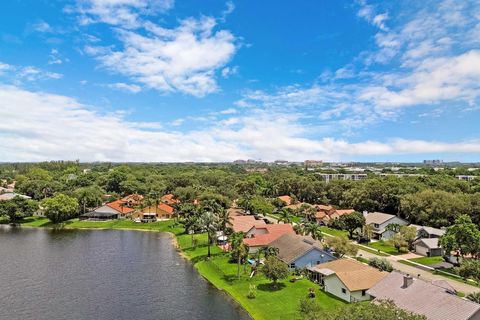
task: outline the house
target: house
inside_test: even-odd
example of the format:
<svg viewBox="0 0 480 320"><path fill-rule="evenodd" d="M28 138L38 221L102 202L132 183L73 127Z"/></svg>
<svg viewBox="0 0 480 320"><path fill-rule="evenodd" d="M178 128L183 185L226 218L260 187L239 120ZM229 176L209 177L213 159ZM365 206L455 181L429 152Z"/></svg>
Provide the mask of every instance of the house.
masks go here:
<svg viewBox="0 0 480 320"><path fill-rule="evenodd" d="M282 235L270 243L270 246L278 248L279 252L277 257L288 265L290 269L309 267L322 263L334 260L336 259L329 251L325 250L320 242L310 237L301 236L291 233L287 233Z"/></svg>
<svg viewBox="0 0 480 320"><path fill-rule="evenodd" d="M319 282L323 286L325 291L332 294L345 301L350 302L367 301L372 298L366 291L387 276L387 272L382 272L377 269L352 259L341 259L319 264L309 269L314 280Z"/></svg>
<svg viewBox="0 0 480 320"><path fill-rule="evenodd" d="M161 197L161 202L165 203L172 206L180 203L180 200L176 199L175 199L173 194L167 194Z"/></svg>
<svg viewBox="0 0 480 320"><path fill-rule="evenodd" d="M356 211L353 209L337 209L330 215L330 219L332 220L337 219L344 215L353 213Z"/></svg>
<svg viewBox="0 0 480 320"><path fill-rule="evenodd" d="M390 300L398 307L416 314L423 315L429 320L480 320L480 305L468 300L460 298L447 286L445 286L440 282L429 282L406 275L394 271L366 292L375 299L374 302L380 300Z"/></svg>
<svg viewBox="0 0 480 320"><path fill-rule="evenodd" d="M174 208L167 204L163 203L159 203L156 207L155 205L147 207L143 209L139 216L141 219L148 220L167 219L171 219L174 215Z"/></svg>
<svg viewBox="0 0 480 320"><path fill-rule="evenodd" d="M11 200L15 198L15 197L19 197L25 199L31 199L31 197L24 195L19 194L12 192L8 192L6 193L0 194L0 201Z"/></svg>
<svg viewBox="0 0 480 320"><path fill-rule="evenodd" d="M254 216L250 215L247 215L243 216L231 216L230 219L232 228L234 232L243 232L246 234L255 226L265 225L265 222L262 220L256 220Z"/></svg>
<svg viewBox="0 0 480 320"><path fill-rule="evenodd" d="M420 238L439 238L445 234L445 230L426 226L422 226L411 224L410 227L415 227L417 231L417 237Z"/></svg>
<svg viewBox="0 0 480 320"><path fill-rule="evenodd" d="M125 203L128 207L132 208L135 206L140 206L144 198L144 196L137 194L132 194L122 198L121 201Z"/></svg>
<svg viewBox="0 0 480 320"><path fill-rule="evenodd" d="M443 256L444 252L439 243L439 238L421 238L416 240L413 244L414 245L415 251L417 254L429 257L438 256Z"/></svg>
<svg viewBox="0 0 480 320"><path fill-rule="evenodd" d="M317 222L317 223L326 225L327 224L332 221L332 220L337 219L343 215L348 214L355 212L355 210L353 209L335 209L331 206L327 205L316 205L314 206L317 210L317 212L315 218Z"/></svg>
<svg viewBox="0 0 480 320"><path fill-rule="evenodd" d="M293 198L287 195L282 195L284 196L280 196L276 198L278 199L284 203L285 203L286 206L288 206L292 204L293 204Z"/></svg>
<svg viewBox="0 0 480 320"><path fill-rule="evenodd" d="M270 245L272 242L284 234L288 233L295 234L292 225L288 224L267 224L263 225L256 225L251 228L247 233L247 237L242 241L249 246L249 252L254 253L262 247Z"/></svg>
<svg viewBox="0 0 480 320"><path fill-rule="evenodd" d="M107 205L104 205L90 212L88 212L79 216L80 221L81 220L92 220L96 221L103 220L107 220L118 219L120 215L119 211Z"/></svg>
<svg viewBox="0 0 480 320"><path fill-rule="evenodd" d="M374 238L381 240L386 240L390 239L394 236L395 232L390 230L386 230L387 226L392 224L396 224L401 226L408 225L407 221L398 217L394 215L383 213L377 212L369 213L364 211L364 215L366 220L366 225L371 225L373 230Z"/></svg>
<svg viewBox="0 0 480 320"><path fill-rule="evenodd" d="M135 209L129 207L126 203L121 200L115 200L117 201L110 202L105 205L117 211L119 215L118 217L121 218L123 218L127 216L132 214L134 211L135 213Z"/></svg>

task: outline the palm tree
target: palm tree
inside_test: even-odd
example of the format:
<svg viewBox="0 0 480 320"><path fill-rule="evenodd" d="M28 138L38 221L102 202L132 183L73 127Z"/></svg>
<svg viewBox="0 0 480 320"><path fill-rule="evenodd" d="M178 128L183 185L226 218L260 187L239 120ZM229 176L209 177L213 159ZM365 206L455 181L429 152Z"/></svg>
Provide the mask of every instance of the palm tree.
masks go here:
<svg viewBox="0 0 480 320"><path fill-rule="evenodd" d="M199 228L199 224L200 220L198 215L196 214L189 214L184 218L183 223L185 230L186 234L191 234L191 245L193 248L194 244L194 237L195 233Z"/></svg>
<svg viewBox="0 0 480 320"><path fill-rule="evenodd" d="M244 234L243 232L236 232L238 233L233 233L230 238L231 238L231 250L232 258L236 259L237 261L237 277L239 280L240 276L240 265L242 260L247 256L248 256L249 249L247 245L243 242Z"/></svg>
<svg viewBox="0 0 480 320"><path fill-rule="evenodd" d="M264 246L259 249L259 253L263 253L265 257L273 256L277 256L279 252L279 250L277 247L269 246Z"/></svg>
<svg viewBox="0 0 480 320"><path fill-rule="evenodd" d="M310 223L305 224L305 232L310 235L313 239L317 240L321 240L323 238L323 234L322 233L321 228L318 224L313 222L308 222Z"/></svg>
<svg viewBox="0 0 480 320"><path fill-rule="evenodd" d="M215 238L215 234L217 230L218 221L216 215L211 211L207 211L205 210L202 214L199 220L201 224L203 229L207 234L208 240L207 238L208 253L207 257L210 258L211 256L211 252L210 247L213 241L211 240Z"/></svg>
<svg viewBox="0 0 480 320"><path fill-rule="evenodd" d="M302 220L301 222L297 224L293 227L295 232L298 234L303 235L305 235L305 222Z"/></svg>
<svg viewBox="0 0 480 320"><path fill-rule="evenodd" d="M221 207L218 211L217 215L218 219L219 229L223 230L222 231L222 235L225 236L226 234L226 232L227 226L231 226L231 223L228 211L225 208Z"/></svg>
<svg viewBox="0 0 480 320"><path fill-rule="evenodd" d="M285 224L290 223L292 222L293 218L289 210L284 208L278 212L279 217L278 220L279 224L280 222L284 222Z"/></svg>
<svg viewBox="0 0 480 320"><path fill-rule="evenodd" d="M373 236L373 226L371 225L364 225L362 229L362 235L364 239L370 241Z"/></svg>

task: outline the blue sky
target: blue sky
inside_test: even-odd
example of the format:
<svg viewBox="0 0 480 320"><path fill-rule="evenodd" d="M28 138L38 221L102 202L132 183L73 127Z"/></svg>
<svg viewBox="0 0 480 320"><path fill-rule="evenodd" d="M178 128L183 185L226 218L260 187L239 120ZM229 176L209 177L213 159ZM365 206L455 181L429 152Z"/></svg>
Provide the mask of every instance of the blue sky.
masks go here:
<svg viewBox="0 0 480 320"><path fill-rule="evenodd" d="M321 159L329 161L418 161L435 158L464 161L480 161L480 1L285 1L73 0L69 1L17 0L0 3L0 132L0 161L36 161L64 159L90 161L227 161L238 159L289 160Z"/></svg>

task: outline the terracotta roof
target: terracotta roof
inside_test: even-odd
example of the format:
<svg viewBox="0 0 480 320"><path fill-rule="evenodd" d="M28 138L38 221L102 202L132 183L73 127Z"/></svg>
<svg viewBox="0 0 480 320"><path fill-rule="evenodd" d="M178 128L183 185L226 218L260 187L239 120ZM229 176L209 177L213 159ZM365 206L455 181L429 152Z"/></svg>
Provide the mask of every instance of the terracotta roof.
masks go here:
<svg viewBox="0 0 480 320"><path fill-rule="evenodd" d="M174 195L172 194L167 194L161 197L161 201L170 205L172 205L180 203L181 202L177 199L174 199Z"/></svg>
<svg viewBox="0 0 480 320"><path fill-rule="evenodd" d="M230 217L232 225L232 228L234 232L247 232L254 226L258 226L263 225L266 223L262 220L257 220L253 217L255 216L248 215L244 215L246 216L234 216Z"/></svg>
<svg viewBox="0 0 480 320"><path fill-rule="evenodd" d="M387 272L382 272L375 268L371 267L352 259L340 259L317 265L314 269L321 273L327 272L326 276L337 276L343 284L347 287L350 292L369 289L381 280L387 276Z"/></svg>
<svg viewBox="0 0 480 320"><path fill-rule="evenodd" d="M132 212L135 211L134 209L130 208L121 200L117 200L106 204L106 206L107 206L114 209L120 213L127 214Z"/></svg>
<svg viewBox="0 0 480 320"><path fill-rule="evenodd" d="M468 300L462 299L450 293L442 286L414 278L412 283L406 287L404 285L404 275L394 271L366 292L378 300L391 300L398 307L417 314L424 315L430 320L457 320L478 319L480 316L480 305Z"/></svg>
<svg viewBox="0 0 480 320"><path fill-rule="evenodd" d="M121 199L124 202L132 201L137 202L139 202L143 200L144 198L145 197L139 194L131 194L126 196Z"/></svg>
<svg viewBox="0 0 480 320"><path fill-rule="evenodd" d="M302 236L290 233L287 233L282 235L275 240L270 243L270 245L279 249L278 258L288 264L293 262L300 257L301 257L310 251L314 249L321 250L323 251L323 247L320 242L313 239L314 238Z"/></svg>
<svg viewBox="0 0 480 320"><path fill-rule="evenodd" d="M317 210L328 211L335 209L331 206L327 205L315 205L315 207Z"/></svg>
<svg viewBox="0 0 480 320"><path fill-rule="evenodd" d="M269 245L270 243L286 233L295 233L292 226L289 224L267 224L263 225L255 226L256 229L266 229L266 233L262 234L255 234L252 238L248 238L244 239L244 243L251 247L256 246L262 246Z"/></svg>
<svg viewBox="0 0 480 320"><path fill-rule="evenodd" d="M339 215L340 216L346 214L350 214L355 212L355 210L353 209L338 209L340 210L335 210L335 213Z"/></svg>
<svg viewBox="0 0 480 320"><path fill-rule="evenodd" d="M164 203L160 203L158 206L159 210L163 211L171 215L172 213L173 215L174 209L174 208L169 205Z"/></svg>
<svg viewBox="0 0 480 320"><path fill-rule="evenodd" d="M284 196L279 196L278 199L286 203L286 205L291 205L292 203L292 199L291 197L287 195L282 195Z"/></svg>

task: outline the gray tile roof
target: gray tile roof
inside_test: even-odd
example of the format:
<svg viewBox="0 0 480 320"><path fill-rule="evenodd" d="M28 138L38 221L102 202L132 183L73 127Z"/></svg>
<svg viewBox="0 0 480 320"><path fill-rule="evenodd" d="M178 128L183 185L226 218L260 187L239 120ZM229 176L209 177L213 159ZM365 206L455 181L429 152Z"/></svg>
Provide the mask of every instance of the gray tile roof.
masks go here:
<svg viewBox="0 0 480 320"><path fill-rule="evenodd" d="M423 246L428 248L431 249L435 249L440 247L438 238L421 238L423 239L419 239L414 243L417 244L423 243L424 244Z"/></svg>
<svg viewBox="0 0 480 320"><path fill-rule="evenodd" d="M288 233L281 236L272 242L270 245L279 249L278 258L288 264L291 263L311 250L315 249L318 250L324 250L320 242L314 240L310 237L306 237Z"/></svg>
<svg viewBox="0 0 480 320"><path fill-rule="evenodd" d="M460 298L455 295L448 293L444 286L437 285L418 279L413 279L413 283L406 287L403 286L404 275L398 272L393 272L366 292L378 300L392 300L395 305L401 308L417 314L424 315L430 320L457 320L480 319L480 305L470 301Z"/></svg>

